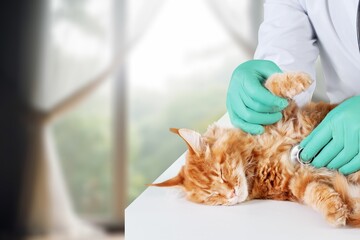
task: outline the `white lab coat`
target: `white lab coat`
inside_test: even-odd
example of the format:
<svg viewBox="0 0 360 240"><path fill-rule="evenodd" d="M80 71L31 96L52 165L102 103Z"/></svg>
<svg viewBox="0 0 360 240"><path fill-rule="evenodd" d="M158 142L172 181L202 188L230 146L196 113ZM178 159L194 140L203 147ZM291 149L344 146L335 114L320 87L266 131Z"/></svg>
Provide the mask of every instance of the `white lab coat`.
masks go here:
<svg viewBox="0 0 360 240"><path fill-rule="evenodd" d="M351 96L360 95L360 53L358 44L357 27L357 15L359 0L265 0L264 7L264 22L261 24L259 32L259 43L254 58L271 60L278 64L283 71L303 71L309 73L315 80L315 62L319 54L323 68L326 88L326 93L332 103L337 103ZM307 93L302 95L298 102L303 103L308 100L315 88L314 83Z"/></svg>

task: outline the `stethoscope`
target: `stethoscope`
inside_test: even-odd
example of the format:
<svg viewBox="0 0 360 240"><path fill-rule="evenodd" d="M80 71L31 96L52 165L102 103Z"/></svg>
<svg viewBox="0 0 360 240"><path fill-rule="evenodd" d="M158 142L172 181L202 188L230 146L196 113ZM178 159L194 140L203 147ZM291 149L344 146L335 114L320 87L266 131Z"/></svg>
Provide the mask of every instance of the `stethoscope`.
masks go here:
<svg viewBox="0 0 360 240"><path fill-rule="evenodd" d="M308 160L310 161L303 161L300 156L301 153L303 149L299 144L295 144L290 151L290 160L294 163L299 163L303 165L309 165L312 161L313 159Z"/></svg>

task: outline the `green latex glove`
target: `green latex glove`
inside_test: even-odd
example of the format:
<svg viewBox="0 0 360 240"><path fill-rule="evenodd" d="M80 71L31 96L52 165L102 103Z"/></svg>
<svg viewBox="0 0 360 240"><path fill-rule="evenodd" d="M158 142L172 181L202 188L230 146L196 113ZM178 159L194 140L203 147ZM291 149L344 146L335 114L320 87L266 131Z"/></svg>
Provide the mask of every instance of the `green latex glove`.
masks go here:
<svg viewBox="0 0 360 240"><path fill-rule="evenodd" d="M312 165L317 168L324 167L332 169L337 169L344 175L350 174L360 170L360 155L359 151L360 123L360 95L351 98L345 101L332 110L316 128L312 132L312 133L301 142L300 146L304 148L300 156L304 161L308 161L313 158Z"/></svg>
<svg viewBox="0 0 360 240"><path fill-rule="evenodd" d="M271 74L283 72L276 64L271 61L265 60L250 60L238 66L233 73L227 94L227 100L226 104L230 119L233 125L251 134L260 134L264 132L264 127L261 125L267 125L272 124L278 121L282 118L281 110L283 110L288 104L287 100L274 95L267 90L263 85L264 82Z"/></svg>

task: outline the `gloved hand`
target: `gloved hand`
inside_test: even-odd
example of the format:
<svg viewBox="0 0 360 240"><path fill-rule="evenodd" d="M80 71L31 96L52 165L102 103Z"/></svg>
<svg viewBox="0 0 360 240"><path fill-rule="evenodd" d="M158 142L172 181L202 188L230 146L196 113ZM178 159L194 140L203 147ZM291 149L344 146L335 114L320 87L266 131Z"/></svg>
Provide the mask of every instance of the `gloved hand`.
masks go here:
<svg viewBox="0 0 360 240"><path fill-rule="evenodd" d="M312 132L312 133L301 142L300 146L304 148L300 155L301 159L304 161L308 161L313 158L312 165L318 168L326 166L331 169L337 169L342 173L346 175L360 170L360 156L359 149L360 145L359 141L360 133L360 95L351 98L345 101L333 109Z"/></svg>
<svg viewBox="0 0 360 240"><path fill-rule="evenodd" d="M287 100L274 95L267 90L263 85L264 81L272 74L282 72L278 66L271 61L265 60L250 60L238 66L233 73L227 94L227 100L226 104L230 119L233 125L251 134L260 134L264 132L264 127L261 125L267 125L272 124L278 121L282 118L281 110L283 110L288 104Z"/></svg>

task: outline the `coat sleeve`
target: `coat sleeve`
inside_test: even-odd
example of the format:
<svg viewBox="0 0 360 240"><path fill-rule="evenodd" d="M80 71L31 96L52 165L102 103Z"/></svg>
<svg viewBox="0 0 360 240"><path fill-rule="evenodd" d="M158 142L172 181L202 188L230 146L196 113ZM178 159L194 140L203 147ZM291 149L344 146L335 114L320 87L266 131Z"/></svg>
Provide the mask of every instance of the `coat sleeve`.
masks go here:
<svg viewBox="0 0 360 240"><path fill-rule="evenodd" d="M318 56L319 52L317 45L316 35L305 8L298 0L265 0L264 5L264 20L259 29L259 40L254 59L264 59L273 61L284 71L300 71L308 73L315 80L315 62ZM315 87L315 81L306 93L297 96L296 102L301 105L310 100Z"/></svg>

